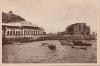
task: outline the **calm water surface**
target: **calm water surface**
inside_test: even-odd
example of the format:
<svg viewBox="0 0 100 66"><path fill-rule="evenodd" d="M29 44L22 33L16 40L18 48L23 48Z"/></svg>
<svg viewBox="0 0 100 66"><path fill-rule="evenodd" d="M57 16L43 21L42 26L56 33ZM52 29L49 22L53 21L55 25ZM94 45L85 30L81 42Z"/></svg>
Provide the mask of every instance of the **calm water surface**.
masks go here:
<svg viewBox="0 0 100 66"><path fill-rule="evenodd" d="M83 49L73 48L70 47L72 46L65 45L61 45L59 41L57 40L48 40L46 41L41 41L35 42L25 43L21 45L10 44L4 45L3 45L2 49L3 47L2 59L3 63L94 63L98 62L96 60L96 42L92 42L93 44L90 48L89 46L87 50ZM55 51L51 50L46 46L42 46L41 43L46 43L44 42L49 43L56 45L56 49Z"/></svg>

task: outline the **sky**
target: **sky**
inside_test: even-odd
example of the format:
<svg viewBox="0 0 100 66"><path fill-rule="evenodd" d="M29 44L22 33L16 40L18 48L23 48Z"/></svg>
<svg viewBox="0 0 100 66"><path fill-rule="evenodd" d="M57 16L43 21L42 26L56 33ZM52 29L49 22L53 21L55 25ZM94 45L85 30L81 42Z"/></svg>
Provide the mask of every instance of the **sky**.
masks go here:
<svg viewBox="0 0 100 66"><path fill-rule="evenodd" d="M7 13L10 11L13 11L13 13L19 15L24 18L26 19L26 21L32 22L34 24L39 25L39 26L44 28L47 33L53 32L53 33L57 32L64 31L67 26L71 24L78 23L87 23L88 27L89 25L91 29L91 31L95 31L96 33L97 27L97 14L96 16L97 12L96 7L95 3L96 4L95 0L0 0L1 1L1 5L2 11L3 11Z"/></svg>

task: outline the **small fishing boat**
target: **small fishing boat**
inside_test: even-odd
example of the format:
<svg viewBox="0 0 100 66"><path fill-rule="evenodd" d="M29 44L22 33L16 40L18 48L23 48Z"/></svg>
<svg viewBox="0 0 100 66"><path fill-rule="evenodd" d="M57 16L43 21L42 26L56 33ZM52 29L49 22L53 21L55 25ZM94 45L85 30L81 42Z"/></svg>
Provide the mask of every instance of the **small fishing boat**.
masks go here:
<svg viewBox="0 0 100 66"><path fill-rule="evenodd" d="M72 48L84 49L87 49L87 46L77 46L73 45Z"/></svg>
<svg viewBox="0 0 100 66"><path fill-rule="evenodd" d="M83 41L73 41L73 43L72 48L76 48L83 49L87 49L88 46L92 46L92 43L87 42Z"/></svg>
<svg viewBox="0 0 100 66"><path fill-rule="evenodd" d="M41 46L47 46L49 44L47 43L42 43Z"/></svg>
<svg viewBox="0 0 100 66"><path fill-rule="evenodd" d="M92 46L92 43L83 41L73 41L74 45L81 46Z"/></svg>
<svg viewBox="0 0 100 66"><path fill-rule="evenodd" d="M52 50L56 50L56 45L50 44L47 46Z"/></svg>

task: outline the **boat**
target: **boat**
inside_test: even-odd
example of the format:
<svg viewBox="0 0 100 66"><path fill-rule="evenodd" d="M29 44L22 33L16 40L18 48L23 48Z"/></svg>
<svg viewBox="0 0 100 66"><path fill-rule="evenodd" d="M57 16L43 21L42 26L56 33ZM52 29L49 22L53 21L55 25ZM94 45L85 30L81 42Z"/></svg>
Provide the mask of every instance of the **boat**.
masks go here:
<svg viewBox="0 0 100 66"><path fill-rule="evenodd" d="M48 45L49 49L54 50L56 50L56 45L50 44Z"/></svg>
<svg viewBox="0 0 100 66"><path fill-rule="evenodd" d="M73 45L72 48L84 49L87 49L87 46L77 46Z"/></svg>
<svg viewBox="0 0 100 66"><path fill-rule="evenodd" d="M92 46L92 43L83 41L73 41L73 43L72 48L76 48L83 49L87 49L88 46Z"/></svg>
<svg viewBox="0 0 100 66"><path fill-rule="evenodd" d="M73 41L73 45L80 46L92 46L92 43L84 41Z"/></svg>
<svg viewBox="0 0 100 66"><path fill-rule="evenodd" d="M42 43L41 46L47 46L49 44L47 43Z"/></svg>

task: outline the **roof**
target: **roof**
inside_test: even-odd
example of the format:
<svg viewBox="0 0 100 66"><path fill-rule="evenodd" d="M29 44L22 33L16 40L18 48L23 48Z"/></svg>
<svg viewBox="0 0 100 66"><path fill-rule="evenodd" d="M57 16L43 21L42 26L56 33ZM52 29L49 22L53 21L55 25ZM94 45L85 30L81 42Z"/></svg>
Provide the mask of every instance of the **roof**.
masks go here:
<svg viewBox="0 0 100 66"><path fill-rule="evenodd" d="M9 13L2 12L2 23L7 23L19 21L25 21L25 19L18 15L14 14L10 11Z"/></svg>
<svg viewBox="0 0 100 66"><path fill-rule="evenodd" d="M21 23L2 23L2 25L11 26L21 26Z"/></svg>
<svg viewBox="0 0 100 66"><path fill-rule="evenodd" d="M15 26L20 27L24 26L25 27L36 27L40 29L44 29L43 28L38 26L38 25L30 23L32 22L22 21L18 21L16 22L4 23L2 23L2 25L11 26Z"/></svg>
<svg viewBox="0 0 100 66"><path fill-rule="evenodd" d="M2 23L2 25L13 26L30 26L37 27L39 26L31 23L32 22L22 21L18 21L16 22L4 23Z"/></svg>

